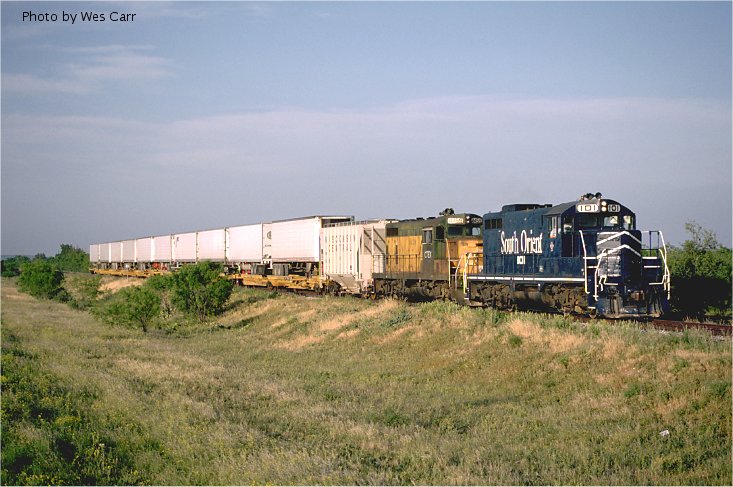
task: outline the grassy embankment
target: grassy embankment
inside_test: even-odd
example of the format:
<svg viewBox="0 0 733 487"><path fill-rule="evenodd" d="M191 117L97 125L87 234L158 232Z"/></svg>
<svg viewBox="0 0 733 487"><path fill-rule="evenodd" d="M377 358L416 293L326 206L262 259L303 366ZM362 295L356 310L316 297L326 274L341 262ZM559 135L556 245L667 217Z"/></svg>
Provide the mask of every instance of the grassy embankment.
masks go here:
<svg viewBox="0 0 733 487"><path fill-rule="evenodd" d="M3 412L3 483L26 483L281 484L731 484L731 343L701 334L668 335L642 331L631 325L575 324L558 317L463 309L446 302L411 305L390 301L373 302L346 298L309 299L240 289L233 295L233 308L213 325L147 333L101 324L89 314L19 294L10 280L2 281Z"/></svg>

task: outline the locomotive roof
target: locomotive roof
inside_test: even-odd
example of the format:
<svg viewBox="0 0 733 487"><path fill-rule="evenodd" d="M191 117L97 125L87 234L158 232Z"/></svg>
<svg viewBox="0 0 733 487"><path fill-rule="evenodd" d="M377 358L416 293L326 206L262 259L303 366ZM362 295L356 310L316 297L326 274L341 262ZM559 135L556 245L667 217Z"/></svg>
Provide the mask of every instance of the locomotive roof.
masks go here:
<svg viewBox="0 0 733 487"><path fill-rule="evenodd" d="M547 210L543 213L545 216L560 215L568 210L575 207L580 201L586 201L590 203L598 203L602 198L590 198L570 202L562 203L557 205L545 204L518 204L504 205L500 211L487 213L487 215L496 215L512 213L524 211ZM612 200L604 199L606 201L616 202Z"/></svg>
<svg viewBox="0 0 733 487"><path fill-rule="evenodd" d="M577 201L569 202L561 204L554 206L547 211L544 215L558 215L563 213L569 209L575 207Z"/></svg>
<svg viewBox="0 0 733 487"><path fill-rule="evenodd" d="M423 218L424 217L419 217L411 219L405 219L394 221L389 222L388 225L391 225L407 223L416 223L433 222L437 220L445 220L449 218L474 217L481 218L481 215L476 214L472 213L454 213L456 214L440 215L434 216Z"/></svg>

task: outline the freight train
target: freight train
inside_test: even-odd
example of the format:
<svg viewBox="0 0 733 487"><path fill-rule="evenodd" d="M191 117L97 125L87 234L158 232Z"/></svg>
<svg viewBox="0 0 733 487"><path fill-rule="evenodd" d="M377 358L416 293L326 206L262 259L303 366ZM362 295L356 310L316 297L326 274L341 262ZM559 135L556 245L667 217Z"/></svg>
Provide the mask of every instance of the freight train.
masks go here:
<svg viewBox="0 0 733 487"><path fill-rule="evenodd" d="M404 220L387 219L359 221L350 216L316 216L90 245L91 273L141 277L173 271L184 265L205 260L221 263L225 276L241 285L377 297L389 296L414 300L449 299L475 306L488 306L504 309L537 309L610 318L648 318L661 316L667 309L670 296L670 278L665 241L661 232L636 230L636 216L629 208L614 200L603 198L600 193L586 193L575 201L559 204L512 204L487 214L457 213L448 208L435 217Z"/></svg>

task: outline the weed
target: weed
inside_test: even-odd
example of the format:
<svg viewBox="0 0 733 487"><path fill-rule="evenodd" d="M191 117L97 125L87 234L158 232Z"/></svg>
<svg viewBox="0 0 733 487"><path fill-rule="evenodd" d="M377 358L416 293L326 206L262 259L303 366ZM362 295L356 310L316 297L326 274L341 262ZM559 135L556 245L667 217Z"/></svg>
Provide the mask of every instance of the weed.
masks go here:
<svg viewBox="0 0 733 487"><path fill-rule="evenodd" d="M521 346L523 342L523 339L519 336L512 333L510 333L508 337L508 342L511 347L516 348Z"/></svg>
<svg viewBox="0 0 733 487"><path fill-rule="evenodd" d="M382 328L394 328L399 326L407 322L411 319L411 314L406 308L402 308L397 311L393 313L384 321L380 322L379 326Z"/></svg>
<svg viewBox="0 0 733 487"><path fill-rule="evenodd" d="M709 388L711 393L715 398L720 399L725 399L726 397L730 397L730 388L731 386L730 381L714 381L709 384Z"/></svg>

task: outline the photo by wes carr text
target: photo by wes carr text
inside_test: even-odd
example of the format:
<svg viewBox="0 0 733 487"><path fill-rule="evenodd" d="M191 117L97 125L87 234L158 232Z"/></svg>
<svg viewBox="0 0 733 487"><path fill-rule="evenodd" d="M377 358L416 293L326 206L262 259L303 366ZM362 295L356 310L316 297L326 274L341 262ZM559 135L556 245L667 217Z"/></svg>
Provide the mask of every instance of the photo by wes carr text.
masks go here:
<svg viewBox="0 0 733 487"><path fill-rule="evenodd" d="M82 22L103 22L109 19L111 22L133 22L137 13L127 13L114 11L107 13L83 12L73 13L62 11L61 16L61 20L73 24L78 20ZM56 22L60 19L58 13L35 13L31 11L23 11L22 22Z"/></svg>

